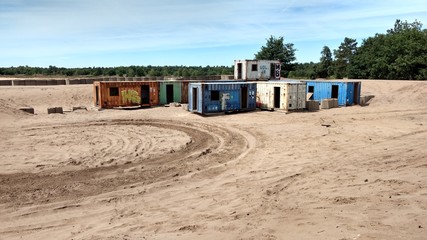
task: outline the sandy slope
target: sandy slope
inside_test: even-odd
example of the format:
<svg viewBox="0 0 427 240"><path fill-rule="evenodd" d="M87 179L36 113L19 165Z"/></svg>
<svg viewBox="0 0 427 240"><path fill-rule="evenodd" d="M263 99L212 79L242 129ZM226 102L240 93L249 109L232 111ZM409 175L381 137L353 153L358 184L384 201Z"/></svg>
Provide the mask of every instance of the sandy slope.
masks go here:
<svg viewBox="0 0 427 240"><path fill-rule="evenodd" d="M425 239L427 232L427 82L377 81L363 81L362 92L376 96L367 107L354 106L309 113L256 112L240 114L203 117L175 108L162 107L129 111L109 110L68 112L62 115L47 115L46 106L92 106L92 86L14 87L0 87L0 239L11 239ZM15 110L17 106L35 106L37 115L28 115ZM324 127L321 123L329 123L331 127Z"/></svg>

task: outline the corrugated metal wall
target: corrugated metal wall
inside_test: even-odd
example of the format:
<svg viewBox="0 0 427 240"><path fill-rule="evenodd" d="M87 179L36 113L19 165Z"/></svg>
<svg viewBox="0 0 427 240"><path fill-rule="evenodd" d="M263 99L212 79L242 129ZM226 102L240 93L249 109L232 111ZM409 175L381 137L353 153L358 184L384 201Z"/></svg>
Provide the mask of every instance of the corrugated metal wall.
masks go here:
<svg viewBox="0 0 427 240"><path fill-rule="evenodd" d="M307 94L314 88L314 92L311 99L314 100L321 101L328 98L334 98L333 93L333 88L338 87L338 96L335 98L338 98L338 103L340 106L353 105L359 103L360 99L361 82L347 82L329 81L331 82L325 81L307 81Z"/></svg>
<svg viewBox="0 0 427 240"><path fill-rule="evenodd" d="M307 81L307 93L309 93L311 89L311 87L314 88L313 96L310 98L311 100L322 101L323 99L332 98L332 86L337 86L338 88L338 103L341 107L346 105L347 93L347 84L343 82L323 82L311 81Z"/></svg>
<svg viewBox="0 0 427 240"><path fill-rule="evenodd" d="M94 102L98 107L103 108L125 107L134 106L154 106L159 104L158 86L158 82L153 81L135 82L94 82ZM141 90L142 86L148 86L148 93L149 103L143 103L145 97L141 95ZM111 95L110 88L115 88L117 95Z"/></svg>
<svg viewBox="0 0 427 240"><path fill-rule="evenodd" d="M189 82L187 81L181 81L181 103L188 103L188 92Z"/></svg>
<svg viewBox="0 0 427 240"><path fill-rule="evenodd" d="M245 110L254 110L256 107L256 101L255 97L256 91L256 83L190 83L188 89L189 111L204 114L224 112L229 112ZM246 100L246 105L242 106L245 102L243 101Z"/></svg>
<svg viewBox="0 0 427 240"><path fill-rule="evenodd" d="M301 83L295 82L288 82L273 81L269 82L257 82L257 100L260 104L261 108L268 109L274 109L276 108L285 110L289 110L304 109L306 106L306 83L302 82ZM275 88L280 87L280 96L278 99L275 95ZM275 101L279 101L277 108L277 102L275 105Z"/></svg>

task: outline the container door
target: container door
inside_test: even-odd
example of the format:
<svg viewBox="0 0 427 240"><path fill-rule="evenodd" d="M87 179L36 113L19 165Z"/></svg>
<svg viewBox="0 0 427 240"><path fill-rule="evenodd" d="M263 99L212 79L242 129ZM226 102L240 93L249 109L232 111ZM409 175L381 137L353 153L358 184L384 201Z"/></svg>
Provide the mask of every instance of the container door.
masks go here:
<svg viewBox="0 0 427 240"><path fill-rule="evenodd" d="M280 87L274 87L274 108L280 108Z"/></svg>
<svg viewBox="0 0 427 240"><path fill-rule="evenodd" d="M166 87L166 103L169 104L169 103L174 102L174 89L172 84L167 84Z"/></svg>
<svg viewBox="0 0 427 240"><path fill-rule="evenodd" d="M150 104L150 96L149 85L142 85L141 88L141 105L145 105Z"/></svg>
<svg viewBox="0 0 427 240"><path fill-rule="evenodd" d="M349 82L349 83L345 84L347 85L347 95L345 99L345 104L349 106L354 104L354 84Z"/></svg>
<svg viewBox="0 0 427 240"><path fill-rule="evenodd" d="M197 88L193 88L192 91L192 109L193 111L197 111L198 108L197 104L198 106L198 96L197 92L198 94Z"/></svg>

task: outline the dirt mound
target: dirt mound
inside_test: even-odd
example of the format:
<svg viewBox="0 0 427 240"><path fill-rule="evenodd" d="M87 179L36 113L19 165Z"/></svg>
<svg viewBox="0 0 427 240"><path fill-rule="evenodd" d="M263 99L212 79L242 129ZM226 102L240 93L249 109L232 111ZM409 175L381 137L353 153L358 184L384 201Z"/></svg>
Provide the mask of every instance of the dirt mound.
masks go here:
<svg viewBox="0 0 427 240"><path fill-rule="evenodd" d="M19 105L14 102L15 101L9 100L0 99L0 121L8 121L15 118L21 118L26 116L30 116L31 114L23 112L24 111L19 110L20 107L25 107L25 105Z"/></svg>
<svg viewBox="0 0 427 240"><path fill-rule="evenodd" d="M403 108L414 108L425 107L427 104L427 92L426 83L422 81L395 81L373 80L365 80L362 84L362 94L367 95L373 94L376 97L370 101L372 107L383 107L389 105L394 105L394 107Z"/></svg>
<svg viewBox="0 0 427 240"><path fill-rule="evenodd" d="M35 87L31 86L21 87L3 87L1 90L1 94L0 98L9 102L12 102L19 106L29 106L34 108L36 114L47 114L47 108L52 107L62 107L65 109L70 109L74 106L84 106L89 107L93 105L92 94L92 85L73 85L65 86L51 86Z"/></svg>

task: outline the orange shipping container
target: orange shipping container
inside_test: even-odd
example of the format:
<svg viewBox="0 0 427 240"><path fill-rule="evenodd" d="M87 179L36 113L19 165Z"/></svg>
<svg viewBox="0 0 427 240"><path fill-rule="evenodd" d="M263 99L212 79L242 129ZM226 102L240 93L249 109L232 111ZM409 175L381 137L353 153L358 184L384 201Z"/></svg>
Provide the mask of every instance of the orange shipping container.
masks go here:
<svg viewBox="0 0 427 240"><path fill-rule="evenodd" d="M96 107L103 108L125 107L138 106L155 106L159 104L159 87L158 82L152 81L124 82L117 82L119 81L111 82L98 81L94 83L94 103Z"/></svg>

